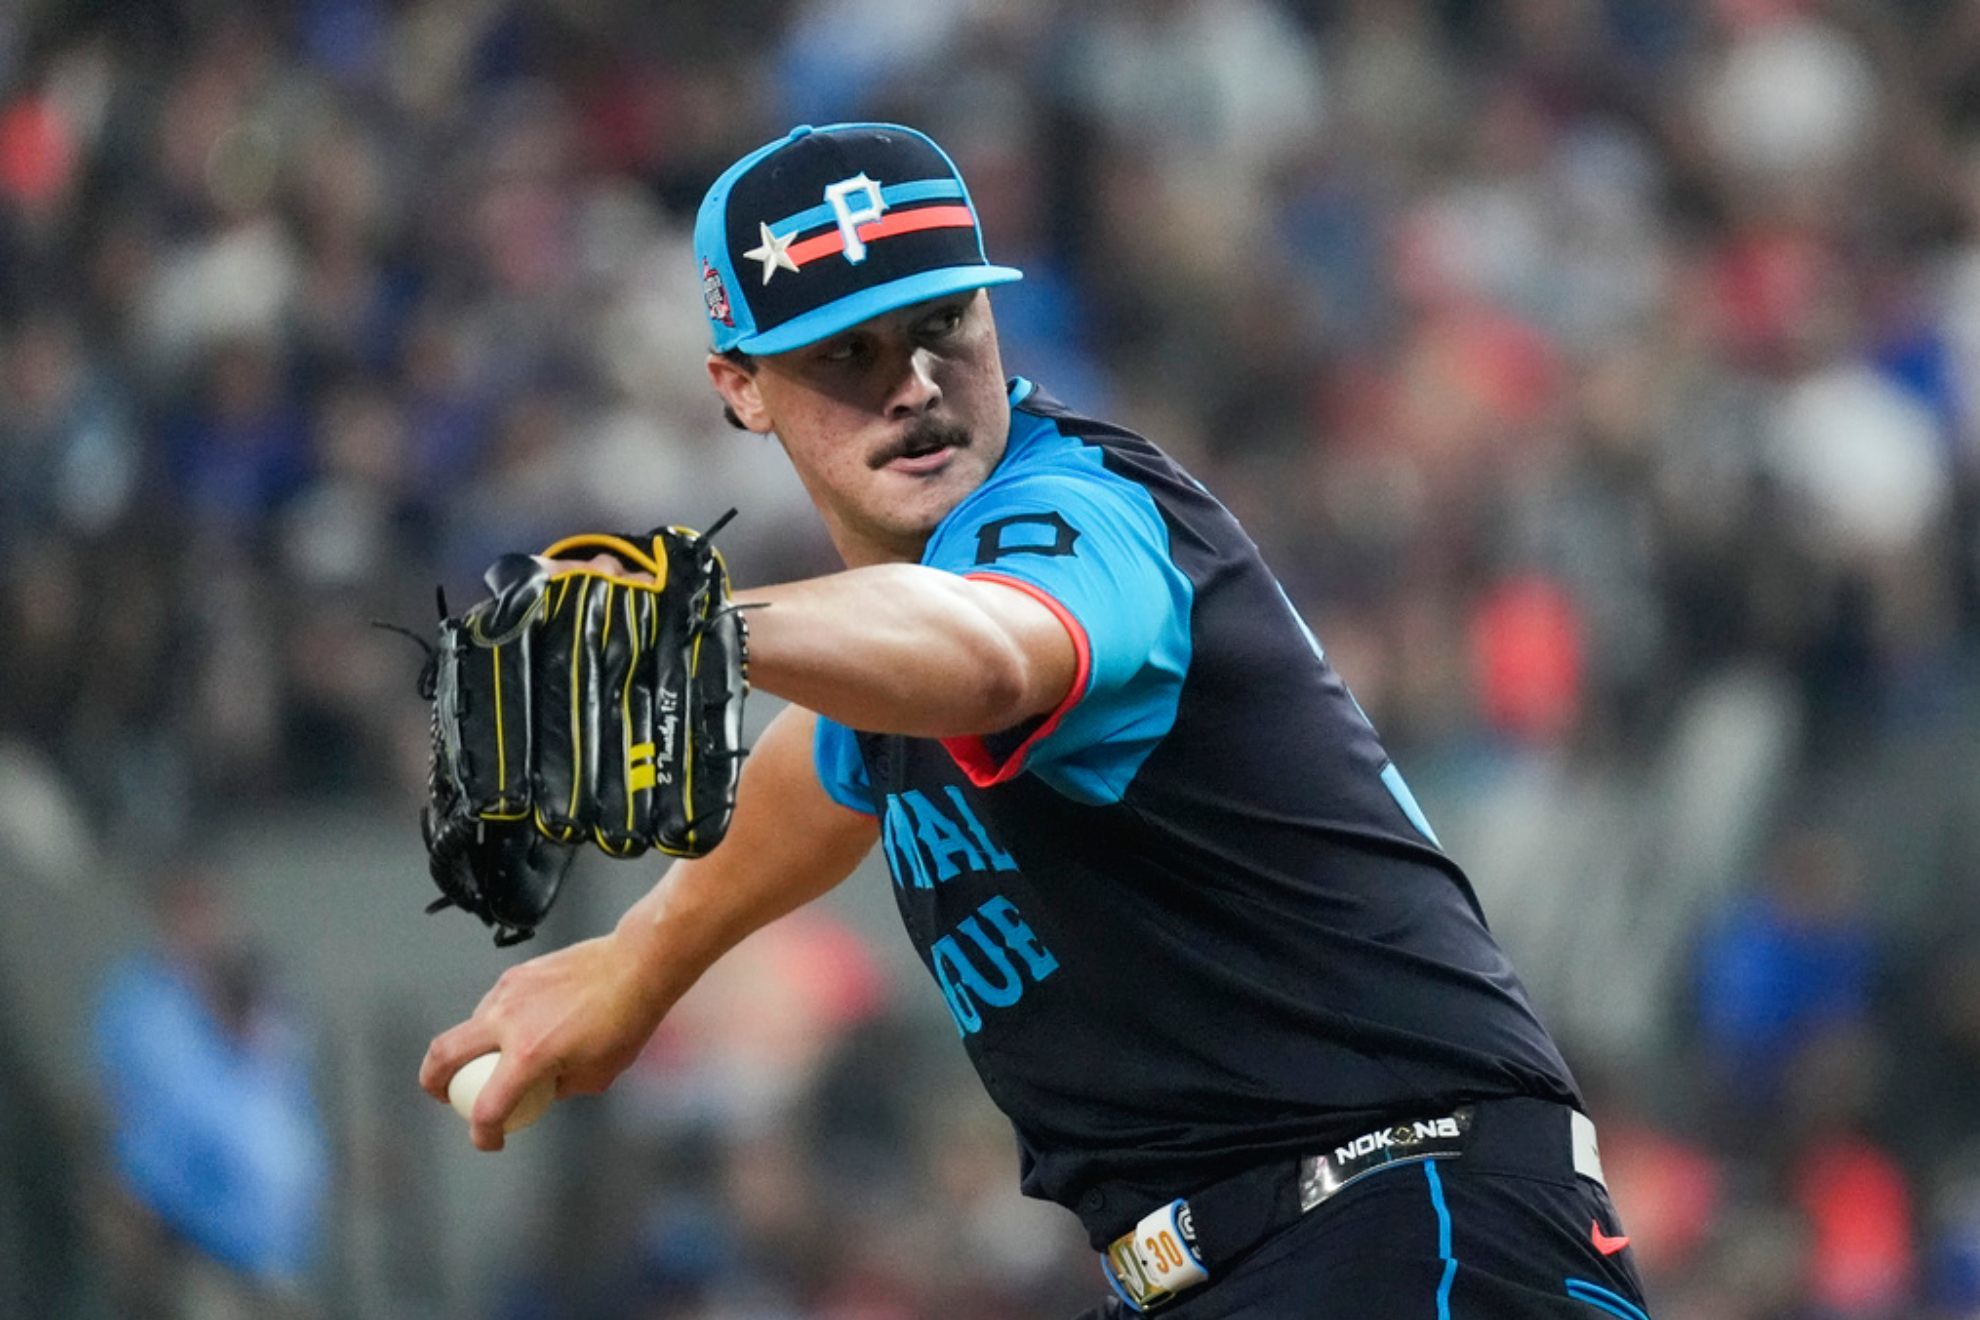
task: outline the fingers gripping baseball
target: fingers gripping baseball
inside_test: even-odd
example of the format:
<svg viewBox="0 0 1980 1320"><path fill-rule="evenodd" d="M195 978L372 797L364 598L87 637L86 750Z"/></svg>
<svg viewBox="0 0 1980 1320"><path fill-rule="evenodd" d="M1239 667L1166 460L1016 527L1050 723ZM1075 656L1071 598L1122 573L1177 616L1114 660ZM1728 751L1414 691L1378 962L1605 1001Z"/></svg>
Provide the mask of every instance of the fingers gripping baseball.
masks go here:
<svg viewBox="0 0 1980 1320"><path fill-rule="evenodd" d="M503 1149L506 1125L534 1086L552 1078L558 1098L603 1091L637 1055L658 1022L660 1010L642 984L636 962L608 936L579 943L508 969L483 998L472 1017L434 1038L421 1065L420 1084L434 1098L446 1103L450 1082L468 1061L496 1051L501 1059L474 1102L470 1123L473 1144L482 1151Z"/></svg>

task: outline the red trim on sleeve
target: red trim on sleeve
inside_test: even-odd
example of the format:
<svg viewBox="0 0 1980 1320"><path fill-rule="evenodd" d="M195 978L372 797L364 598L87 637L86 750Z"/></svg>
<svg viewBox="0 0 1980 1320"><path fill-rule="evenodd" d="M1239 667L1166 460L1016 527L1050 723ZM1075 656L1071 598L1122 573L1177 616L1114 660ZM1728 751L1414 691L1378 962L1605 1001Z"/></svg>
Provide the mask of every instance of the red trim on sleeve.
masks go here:
<svg viewBox="0 0 1980 1320"><path fill-rule="evenodd" d="M1076 667L1075 677L1064 699L1000 766L994 761L981 736L971 735L939 740L941 744L976 787L985 788L1014 779L1022 770L1029 751L1057 728L1066 714L1084 697L1091 674L1091 654L1088 636L1077 618L1057 599L1037 585L998 573L976 572L963 575L967 579L993 582L1022 591L1047 607L1066 629L1075 647Z"/></svg>

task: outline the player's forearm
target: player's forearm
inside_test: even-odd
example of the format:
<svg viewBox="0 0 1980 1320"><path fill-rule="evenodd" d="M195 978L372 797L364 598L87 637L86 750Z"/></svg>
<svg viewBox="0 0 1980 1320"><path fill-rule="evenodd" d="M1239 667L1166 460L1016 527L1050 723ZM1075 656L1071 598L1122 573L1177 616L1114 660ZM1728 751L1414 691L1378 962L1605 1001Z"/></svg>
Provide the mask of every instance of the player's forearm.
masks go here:
<svg viewBox="0 0 1980 1320"><path fill-rule="evenodd" d="M832 888L844 875L806 865L777 868L725 868L713 857L674 863L658 884L623 915L612 936L634 954L640 967L644 998L662 1015L721 957L750 934Z"/></svg>
<svg viewBox="0 0 1980 1320"><path fill-rule="evenodd" d="M945 737L996 732L1055 705L1070 683L1069 667L1054 653L1041 662L1038 652L1051 648L1071 651L1060 624L1046 616L1039 647L1023 631L1038 626L1036 619L1012 619L1013 610L1041 608L1010 591L919 565L895 564L858 568L828 576L738 593L738 600L766 605L750 614L752 683L855 729L924 737Z"/></svg>
<svg viewBox="0 0 1980 1320"><path fill-rule="evenodd" d="M706 857L675 862L651 891L624 914L612 937L636 962L642 997L661 1015L722 955L752 932L827 891L851 872L878 837L874 819L848 809L826 797L810 761L815 717L794 706L772 719L745 765L733 821L723 843Z"/></svg>

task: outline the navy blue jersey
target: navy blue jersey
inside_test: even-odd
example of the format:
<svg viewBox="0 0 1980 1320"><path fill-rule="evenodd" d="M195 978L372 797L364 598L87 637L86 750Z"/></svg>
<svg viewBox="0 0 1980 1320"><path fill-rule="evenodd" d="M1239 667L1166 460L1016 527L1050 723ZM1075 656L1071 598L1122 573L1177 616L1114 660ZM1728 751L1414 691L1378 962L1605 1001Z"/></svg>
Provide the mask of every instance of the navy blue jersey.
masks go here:
<svg viewBox="0 0 1980 1320"><path fill-rule="evenodd" d="M1579 1104L1571 1076L1486 926L1467 878L1444 853L1369 724L1240 526L1204 489L1147 440L1072 414L1016 381L1008 450L995 471L934 530L922 562L1028 591L1062 619L1075 641L1079 676L1061 708L1003 736L942 740L854 732L821 719L815 751L820 779L836 801L877 816L901 913L989 1093L1017 1128L1025 1191L1075 1209L1098 1247L1156 1205L1265 1159L1308 1152L1399 1115L1448 1112L1459 1099L1521 1094Z"/></svg>

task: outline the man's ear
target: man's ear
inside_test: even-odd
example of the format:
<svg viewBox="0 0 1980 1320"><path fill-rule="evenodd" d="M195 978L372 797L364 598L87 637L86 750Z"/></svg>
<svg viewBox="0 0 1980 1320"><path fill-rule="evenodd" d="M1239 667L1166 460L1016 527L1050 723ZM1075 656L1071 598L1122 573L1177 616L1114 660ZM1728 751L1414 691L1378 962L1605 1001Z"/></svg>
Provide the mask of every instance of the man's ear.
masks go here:
<svg viewBox="0 0 1980 1320"><path fill-rule="evenodd" d="M732 417L746 430L760 434L768 434L772 429L769 414L764 406L755 376L741 365L719 354L710 353L706 359L706 365L711 381Z"/></svg>

